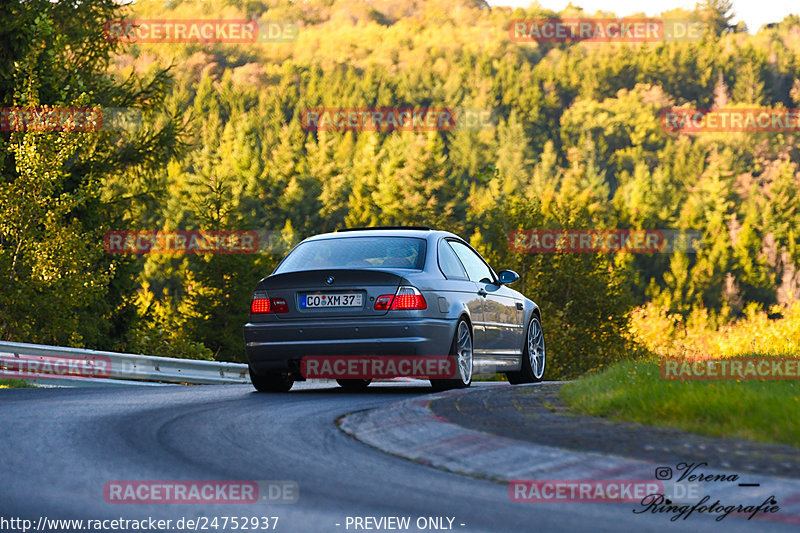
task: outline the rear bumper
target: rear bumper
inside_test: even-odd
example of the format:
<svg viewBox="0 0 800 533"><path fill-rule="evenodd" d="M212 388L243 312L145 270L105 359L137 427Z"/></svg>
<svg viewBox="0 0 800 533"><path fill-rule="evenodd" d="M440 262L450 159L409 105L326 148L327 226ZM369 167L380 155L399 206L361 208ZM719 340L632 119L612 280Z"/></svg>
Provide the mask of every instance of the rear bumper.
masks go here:
<svg viewBox="0 0 800 533"><path fill-rule="evenodd" d="M244 326L245 349L248 361L257 372L280 370L298 373L301 357L316 355L336 355L440 356L449 354L457 320L421 318L387 319L365 319L314 321L303 320L262 323L249 323Z"/></svg>

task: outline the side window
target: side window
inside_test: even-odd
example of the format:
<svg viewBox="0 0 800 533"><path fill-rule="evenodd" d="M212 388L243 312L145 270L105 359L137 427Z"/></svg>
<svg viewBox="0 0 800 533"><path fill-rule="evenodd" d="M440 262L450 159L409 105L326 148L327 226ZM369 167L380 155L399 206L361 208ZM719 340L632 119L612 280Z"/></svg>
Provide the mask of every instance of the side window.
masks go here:
<svg viewBox="0 0 800 533"><path fill-rule="evenodd" d="M492 283L494 278L490 269L482 259L471 249L462 243L455 241L450 241L451 246L463 265L467 272L469 279L476 282Z"/></svg>
<svg viewBox="0 0 800 533"><path fill-rule="evenodd" d="M447 279L453 279L466 280L467 276L461 263L452 249L446 240L442 240L439 244L439 264L440 268Z"/></svg>

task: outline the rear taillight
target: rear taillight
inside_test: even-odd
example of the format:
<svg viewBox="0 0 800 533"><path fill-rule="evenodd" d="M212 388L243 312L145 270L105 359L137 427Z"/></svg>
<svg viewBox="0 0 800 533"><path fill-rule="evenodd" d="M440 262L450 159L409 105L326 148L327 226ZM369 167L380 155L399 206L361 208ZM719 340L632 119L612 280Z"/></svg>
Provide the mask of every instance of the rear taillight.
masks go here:
<svg viewBox="0 0 800 533"><path fill-rule="evenodd" d="M394 295L380 295L376 300L374 307L375 310L379 311L383 311L388 310L392 302Z"/></svg>
<svg viewBox="0 0 800 533"><path fill-rule="evenodd" d="M267 298L260 298L258 299L253 299L251 303L251 314L273 313L270 300Z"/></svg>
<svg viewBox="0 0 800 533"><path fill-rule="evenodd" d="M251 302L251 314L285 313L288 312L288 307L284 298L269 298L265 292L257 292L253 294L253 299Z"/></svg>
<svg viewBox="0 0 800 533"><path fill-rule="evenodd" d="M419 290L411 286L400 286L395 295L382 295L377 298L373 309L380 311L385 310L423 310L427 308L426 302Z"/></svg>
<svg viewBox="0 0 800 533"><path fill-rule="evenodd" d="M391 305L390 310L423 310L427 308L426 302L419 290L414 287L408 286L400 286Z"/></svg>

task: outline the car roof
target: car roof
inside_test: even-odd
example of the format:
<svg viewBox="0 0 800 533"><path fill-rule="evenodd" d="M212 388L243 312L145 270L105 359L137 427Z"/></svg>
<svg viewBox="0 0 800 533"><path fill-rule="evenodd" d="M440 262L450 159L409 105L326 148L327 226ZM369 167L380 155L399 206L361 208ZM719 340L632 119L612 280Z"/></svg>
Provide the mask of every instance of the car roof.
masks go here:
<svg viewBox="0 0 800 533"><path fill-rule="evenodd" d="M374 228L356 228L327 233L320 234L309 237L304 242L317 240L330 239L360 237L413 237L427 239L437 239L444 236L462 239L456 235L447 231L431 229L424 229L420 227L376 227Z"/></svg>

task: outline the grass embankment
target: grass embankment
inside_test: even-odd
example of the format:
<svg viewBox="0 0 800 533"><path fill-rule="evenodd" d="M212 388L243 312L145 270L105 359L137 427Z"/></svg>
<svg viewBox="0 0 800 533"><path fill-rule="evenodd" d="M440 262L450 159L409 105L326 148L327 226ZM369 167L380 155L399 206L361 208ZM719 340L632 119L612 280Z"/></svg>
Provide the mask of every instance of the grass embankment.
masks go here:
<svg viewBox="0 0 800 533"><path fill-rule="evenodd" d="M561 398L574 409L582 413L619 420L630 420L651 425L673 427L711 436L723 436L800 446L800 380L685 381L664 379L660 373L658 357L698 359L740 357L800 357L800 304L796 303L777 320L770 320L765 313L749 308L746 319L712 329L703 314L691 318L685 323L676 322L648 308L634 315L631 331L634 339L657 356L648 361L626 361L612 365L606 371L586 376L561 388Z"/></svg>
<svg viewBox="0 0 800 533"><path fill-rule="evenodd" d="M619 420L631 420L645 424L672 427L712 436L723 436L800 446L800 418L797 414L800 407L800 381L680 381L662 379L657 361L629 361L615 364L604 372L585 377L561 388L561 398L569 405L582 413Z"/></svg>
<svg viewBox="0 0 800 533"><path fill-rule="evenodd" d="M0 389L9 388L35 388L34 386L29 384L25 381L12 379L0 379Z"/></svg>

